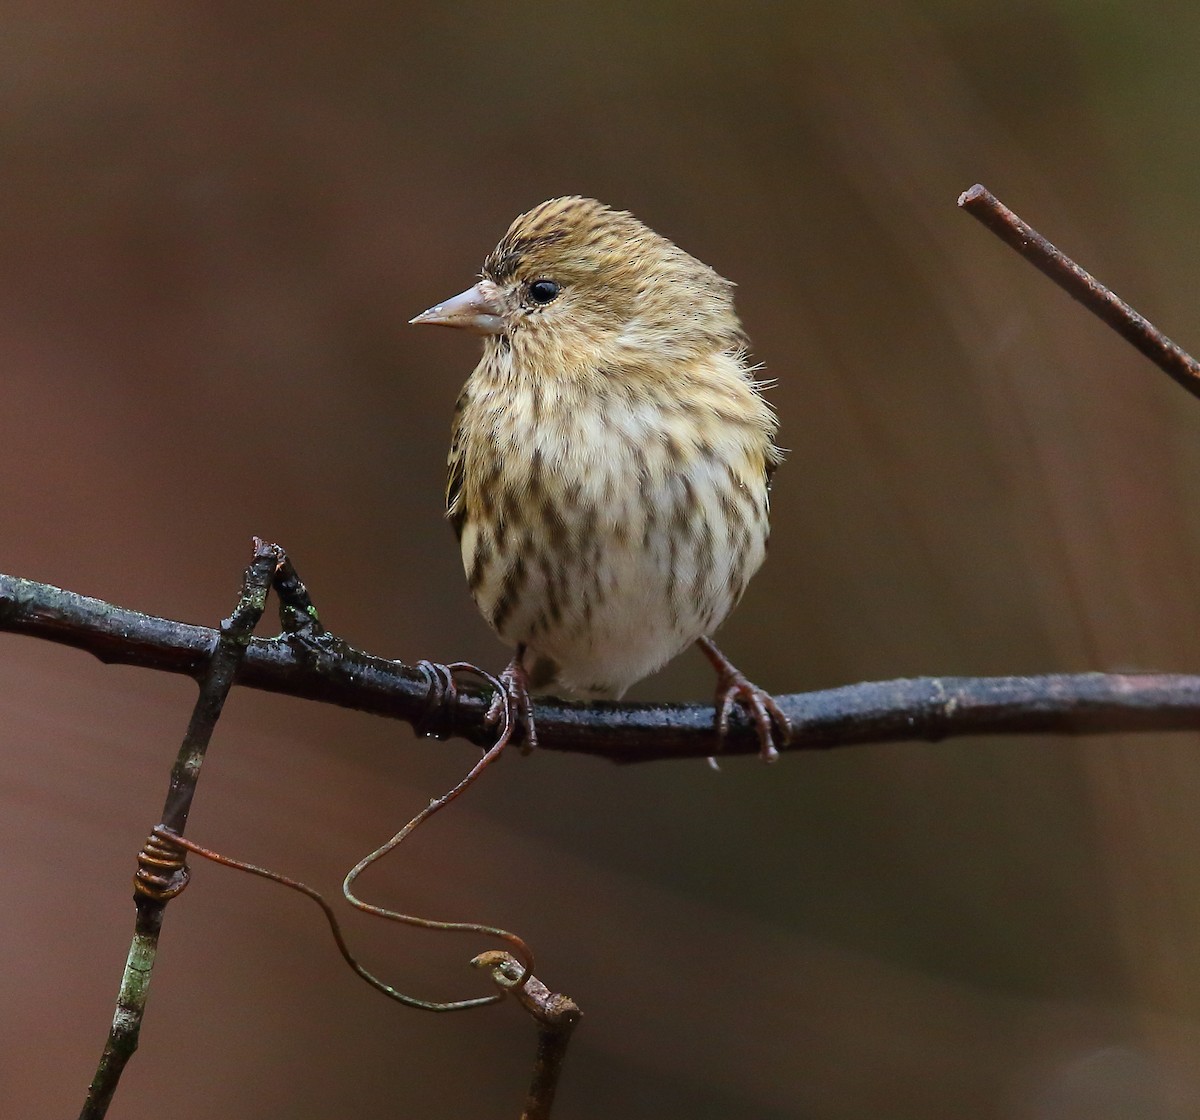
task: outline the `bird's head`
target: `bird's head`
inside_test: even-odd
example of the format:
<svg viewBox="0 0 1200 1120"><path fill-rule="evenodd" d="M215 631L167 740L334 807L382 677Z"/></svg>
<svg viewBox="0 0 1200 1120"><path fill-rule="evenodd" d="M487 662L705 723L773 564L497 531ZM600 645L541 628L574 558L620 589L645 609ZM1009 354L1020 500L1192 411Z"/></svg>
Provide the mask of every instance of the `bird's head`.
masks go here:
<svg viewBox="0 0 1200 1120"><path fill-rule="evenodd" d="M731 283L626 212L613 210L592 199L568 197L549 200L516 219L485 262L480 281L467 291L422 313L411 321L456 327L486 336L492 346L511 349L520 366L543 376L602 370L633 370L701 358L715 352L739 349L745 342L732 302Z"/></svg>

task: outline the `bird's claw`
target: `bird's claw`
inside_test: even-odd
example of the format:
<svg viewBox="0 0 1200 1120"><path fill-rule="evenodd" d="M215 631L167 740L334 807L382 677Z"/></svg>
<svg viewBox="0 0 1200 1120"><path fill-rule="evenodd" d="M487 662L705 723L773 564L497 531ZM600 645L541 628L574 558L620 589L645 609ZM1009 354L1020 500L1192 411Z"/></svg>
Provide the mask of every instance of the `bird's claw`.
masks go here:
<svg viewBox="0 0 1200 1120"><path fill-rule="evenodd" d="M790 721L770 694L750 681L737 670L719 677L716 698L717 709L716 730L718 740L723 743L728 733L730 713L735 703L739 704L746 712L757 730L760 746L760 758L765 762L775 762L779 756L778 746L785 746L791 741L792 729Z"/></svg>
<svg viewBox="0 0 1200 1120"><path fill-rule="evenodd" d="M785 746L791 741L793 730L791 723L774 698L765 690L751 682L721 652L710 639L702 638L698 644L717 672L715 730L719 745L723 746L729 731L730 714L735 704L740 705L756 728L760 746L760 757L765 763L778 760L780 746Z"/></svg>
<svg viewBox="0 0 1200 1120"><path fill-rule="evenodd" d="M505 691L495 693L485 718L489 724L497 724L503 716L513 738L526 751L536 748L538 744L532 702L530 697L528 675L522 663L523 651L519 650L517 654L500 675L499 680Z"/></svg>

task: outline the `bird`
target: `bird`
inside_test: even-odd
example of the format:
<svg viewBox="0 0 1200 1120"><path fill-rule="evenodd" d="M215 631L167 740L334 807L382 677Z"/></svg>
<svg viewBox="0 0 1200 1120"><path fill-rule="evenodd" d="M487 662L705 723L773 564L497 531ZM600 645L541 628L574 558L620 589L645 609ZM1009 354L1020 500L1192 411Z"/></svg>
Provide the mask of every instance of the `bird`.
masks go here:
<svg viewBox="0 0 1200 1120"><path fill-rule="evenodd" d="M757 730L762 759L773 762L793 731L776 700L741 674L711 639L764 561L769 533L769 487L784 454L775 444L777 419L748 355L748 340L733 306L732 283L633 216L588 197L551 198L516 218L485 261L477 284L409 320L472 332L483 339L483 356L463 387L454 408L445 499L447 515L458 537L467 584L484 617L515 654L501 677L509 713L536 746L531 690L613 699L695 643L717 671L715 732L723 744L734 704L742 706Z"/></svg>

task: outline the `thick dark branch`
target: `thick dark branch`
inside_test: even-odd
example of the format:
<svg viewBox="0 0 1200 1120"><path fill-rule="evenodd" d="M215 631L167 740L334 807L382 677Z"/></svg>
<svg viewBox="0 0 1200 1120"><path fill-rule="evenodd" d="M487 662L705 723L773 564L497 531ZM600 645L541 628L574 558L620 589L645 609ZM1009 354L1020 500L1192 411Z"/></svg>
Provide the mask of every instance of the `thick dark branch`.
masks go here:
<svg viewBox="0 0 1200 1120"><path fill-rule="evenodd" d="M1072 735L1139 731L1200 730L1200 677L1186 674L1090 674L983 678L924 678L862 684L776 698L798 730L790 750L815 750L869 743L940 740L951 736L1044 733ZM90 652L102 660L199 677L207 667L218 636L214 630L149 616L33 581L0 574L0 630L56 641ZM293 636L252 640L235 680L241 685L321 701L429 726L429 679L420 669L358 651L336 639ZM587 753L622 762L705 757L714 750L713 709L707 705L573 704L547 698L536 707L541 748ZM483 719L489 696L460 689L457 700L437 722L438 730L488 746L496 733ZM758 736L736 711L726 754L757 753Z"/></svg>
<svg viewBox="0 0 1200 1120"><path fill-rule="evenodd" d="M959 197L958 204L1090 310L1193 395L1200 397L1200 364L1131 307L1037 232L981 185L976 183Z"/></svg>

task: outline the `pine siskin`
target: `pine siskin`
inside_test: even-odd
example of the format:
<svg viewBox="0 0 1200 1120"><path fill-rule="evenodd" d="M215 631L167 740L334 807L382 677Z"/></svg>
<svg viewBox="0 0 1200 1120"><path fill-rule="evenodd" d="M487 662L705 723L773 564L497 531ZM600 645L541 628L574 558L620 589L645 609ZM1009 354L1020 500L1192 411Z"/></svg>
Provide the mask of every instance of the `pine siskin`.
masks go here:
<svg viewBox="0 0 1200 1120"><path fill-rule="evenodd" d="M582 197L549 200L516 219L484 264L479 284L411 320L465 329L484 336L484 356L463 388L455 409L446 500L473 596L492 627L517 652L504 677L511 704L535 741L528 689L558 685L583 696L616 696L696 642L717 670L717 732L723 737L733 703L743 704L757 726L764 759L776 758L776 736L786 743L791 728L772 698L739 673L709 638L730 612L764 559L767 544L770 476L783 457L773 443L777 422L746 362L746 337L734 309L730 282L632 217Z"/></svg>

